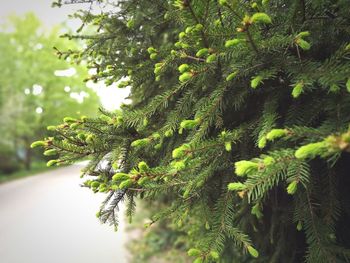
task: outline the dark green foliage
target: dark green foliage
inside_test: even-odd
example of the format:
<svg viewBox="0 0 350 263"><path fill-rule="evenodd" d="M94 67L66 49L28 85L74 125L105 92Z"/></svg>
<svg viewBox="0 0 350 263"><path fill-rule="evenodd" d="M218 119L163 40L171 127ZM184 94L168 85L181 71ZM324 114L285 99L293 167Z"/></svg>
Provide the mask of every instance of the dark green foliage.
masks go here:
<svg viewBox="0 0 350 263"><path fill-rule="evenodd" d="M104 205L99 213L101 220L117 224L115 209L123 197L127 204L130 219L135 211L135 198L157 200L168 205L152 217L151 225L164 218L173 222L186 239L185 245L195 262L348 262L350 257L349 196L350 108L350 96L347 85L350 74L350 10L348 1L311 0L249 1L180 0L172 1L130 1L119 1L114 13L98 15L84 14L84 22L98 24L99 30L95 35L70 36L86 40L88 47L79 54L99 73L91 78L114 82L126 77L131 88L132 104L123 106L119 112L102 112L102 118L77 120L73 130L68 123L59 126L56 138L46 140L49 148L57 149L61 153L58 163L70 162L88 156L93 159L83 173L96 178L85 183L95 191L107 192L111 206ZM98 161L105 159L129 177L118 176L112 181L115 170L99 168Z"/></svg>
<svg viewBox="0 0 350 263"><path fill-rule="evenodd" d="M20 165L18 161L15 156L16 156L14 151L10 148L5 145L1 145L0 148L0 174L9 174L14 172L20 169Z"/></svg>

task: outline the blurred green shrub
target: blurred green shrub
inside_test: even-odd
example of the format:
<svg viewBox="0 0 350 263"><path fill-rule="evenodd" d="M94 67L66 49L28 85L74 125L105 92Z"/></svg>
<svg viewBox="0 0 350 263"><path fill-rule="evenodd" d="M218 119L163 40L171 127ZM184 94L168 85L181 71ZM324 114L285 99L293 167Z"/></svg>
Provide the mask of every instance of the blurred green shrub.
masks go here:
<svg viewBox="0 0 350 263"><path fill-rule="evenodd" d="M145 228L145 218L149 217L158 210L166 206L160 202L155 201L151 207L146 205L142 200L139 205L139 209L138 214L136 214L132 223L128 229L129 235L132 239L127 245L132 255L132 263L187 263L192 262L184 251L188 251L188 246L191 242L187 238L184 232L173 227L173 225L170 220L166 220L158 224L154 224L149 228Z"/></svg>
<svg viewBox="0 0 350 263"><path fill-rule="evenodd" d="M20 164L16 158L16 154L14 150L9 147L5 145L0 145L0 177L2 173L3 174L9 174L18 171L20 168Z"/></svg>

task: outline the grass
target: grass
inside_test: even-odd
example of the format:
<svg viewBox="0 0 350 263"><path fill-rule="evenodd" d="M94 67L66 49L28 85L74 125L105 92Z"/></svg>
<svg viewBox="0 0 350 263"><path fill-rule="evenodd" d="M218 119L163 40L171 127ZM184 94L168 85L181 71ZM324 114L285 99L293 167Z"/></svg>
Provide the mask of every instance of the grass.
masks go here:
<svg viewBox="0 0 350 263"><path fill-rule="evenodd" d="M31 170L20 170L16 172L9 174L1 174L0 172L0 184L6 182L21 178L22 178L38 174L39 173L49 170L53 169L55 169L51 167L47 167L45 162L35 161L37 162L33 162L32 165Z"/></svg>

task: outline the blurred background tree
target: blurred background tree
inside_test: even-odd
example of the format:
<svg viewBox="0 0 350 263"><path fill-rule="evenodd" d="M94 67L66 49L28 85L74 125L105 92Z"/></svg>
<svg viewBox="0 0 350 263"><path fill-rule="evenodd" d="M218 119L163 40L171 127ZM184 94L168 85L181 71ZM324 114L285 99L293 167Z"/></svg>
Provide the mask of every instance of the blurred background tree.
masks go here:
<svg viewBox="0 0 350 263"><path fill-rule="evenodd" d="M13 16L9 18L8 23L4 25L0 34L0 51L1 55L0 64L2 71L0 78L0 131L1 135L0 142L0 174L10 173L22 168L31 169L31 162L43 159L28 147L34 139L49 136L46 126L58 123L66 116L94 115L98 106L98 98L94 91L86 87L83 81L88 75L86 67L71 64L69 58L58 60L56 54L60 48L74 50L79 46L78 42L59 38L61 27L56 27L47 32L34 14L28 14L20 18Z"/></svg>

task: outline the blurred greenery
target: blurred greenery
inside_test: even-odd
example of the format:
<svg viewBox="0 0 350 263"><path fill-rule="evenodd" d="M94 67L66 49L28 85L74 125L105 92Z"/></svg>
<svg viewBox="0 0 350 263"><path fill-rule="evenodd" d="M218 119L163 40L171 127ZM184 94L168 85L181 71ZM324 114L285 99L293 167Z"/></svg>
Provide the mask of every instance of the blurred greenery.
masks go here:
<svg viewBox="0 0 350 263"><path fill-rule="evenodd" d="M0 184L6 182L17 179L22 178L40 173L41 172L43 172L47 170L51 170L56 168L58 167L47 167L45 162L41 160L38 161L34 161L31 163L31 167L30 171L26 170L21 170L8 174L10 173L0 173Z"/></svg>
<svg viewBox="0 0 350 263"><path fill-rule="evenodd" d="M0 77L0 174L9 174L24 168L29 171L33 162L44 158L29 147L32 142L39 138L51 136L45 128L49 125L59 124L66 115L77 117L83 115L95 115L99 100L94 91L86 87L83 81L88 75L86 67L72 64L68 59L58 59L55 53L61 48L74 50L79 47L79 42L71 41L59 37L62 28L58 27L46 30L34 14L29 13L22 17L9 17L8 22L2 26L0 34L0 51L1 55L0 66L2 70Z"/></svg>
<svg viewBox="0 0 350 263"><path fill-rule="evenodd" d="M186 251L185 243L189 241L184 239L184 233L176 229L173 225L170 220L163 221L146 228L145 227L150 221L144 218L151 218L152 214L153 214L166 206L163 203L155 201L150 207L140 199L138 202L138 213L134 214L133 221L127 226L128 236L130 239L127 246L132 255L133 255L131 263L137 263L141 262L146 263L187 263L192 262L184 251Z"/></svg>

